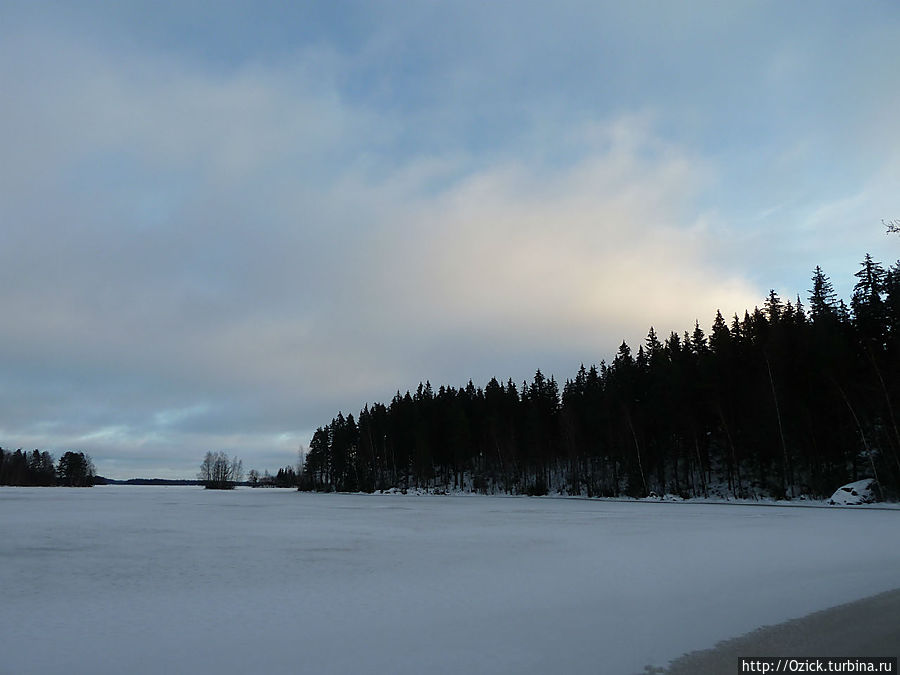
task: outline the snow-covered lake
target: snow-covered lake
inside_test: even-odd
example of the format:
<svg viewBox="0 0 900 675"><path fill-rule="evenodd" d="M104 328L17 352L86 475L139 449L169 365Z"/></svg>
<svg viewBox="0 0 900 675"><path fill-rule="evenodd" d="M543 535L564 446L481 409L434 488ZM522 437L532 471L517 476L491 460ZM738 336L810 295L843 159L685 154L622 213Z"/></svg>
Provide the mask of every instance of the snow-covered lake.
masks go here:
<svg viewBox="0 0 900 675"><path fill-rule="evenodd" d="M749 630L900 586L900 511L460 496L320 495L270 489L211 492L199 488L106 486L89 489L0 488L0 667L2 673L519 673L595 673L628 675Z"/></svg>

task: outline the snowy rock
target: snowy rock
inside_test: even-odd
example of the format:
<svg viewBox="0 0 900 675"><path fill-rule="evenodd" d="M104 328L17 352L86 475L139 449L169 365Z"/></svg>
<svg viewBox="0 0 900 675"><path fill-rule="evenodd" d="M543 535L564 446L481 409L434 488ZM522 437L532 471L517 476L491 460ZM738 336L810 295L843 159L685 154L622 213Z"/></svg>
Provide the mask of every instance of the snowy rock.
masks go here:
<svg viewBox="0 0 900 675"><path fill-rule="evenodd" d="M872 479L864 479L840 487L832 496L827 503L833 505L856 505L872 503L880 500L880 493L877 483Z"/></svg>

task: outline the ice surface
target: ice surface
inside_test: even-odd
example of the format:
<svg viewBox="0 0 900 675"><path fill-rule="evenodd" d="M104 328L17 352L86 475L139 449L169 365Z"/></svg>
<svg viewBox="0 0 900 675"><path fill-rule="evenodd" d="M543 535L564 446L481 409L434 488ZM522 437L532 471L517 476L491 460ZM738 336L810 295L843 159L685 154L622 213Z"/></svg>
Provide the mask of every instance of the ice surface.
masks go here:
<svg viewBox="0 0 900 675"><path fill-rule="evenodd" d="M0 673L252 673L631 673L756 628L900 586L900 511L462 496L318 495L278 489L213 492L191 487L104 486L90 489L0 488Z"/></svg>

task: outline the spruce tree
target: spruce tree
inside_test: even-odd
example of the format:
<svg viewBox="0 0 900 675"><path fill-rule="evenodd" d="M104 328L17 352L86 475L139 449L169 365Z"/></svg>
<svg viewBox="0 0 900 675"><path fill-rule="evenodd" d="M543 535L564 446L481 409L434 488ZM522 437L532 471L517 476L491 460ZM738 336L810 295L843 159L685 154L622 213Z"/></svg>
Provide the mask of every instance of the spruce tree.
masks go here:
<svg viewBox="0 0 900 675"><path fill-rule="evenodd" d="M812 279L812 288L807 292L809 293L810 311L813 321L820 321L832 318L836 318L836 294L829 277L825 275L820 266L816 266Z"/></svg>

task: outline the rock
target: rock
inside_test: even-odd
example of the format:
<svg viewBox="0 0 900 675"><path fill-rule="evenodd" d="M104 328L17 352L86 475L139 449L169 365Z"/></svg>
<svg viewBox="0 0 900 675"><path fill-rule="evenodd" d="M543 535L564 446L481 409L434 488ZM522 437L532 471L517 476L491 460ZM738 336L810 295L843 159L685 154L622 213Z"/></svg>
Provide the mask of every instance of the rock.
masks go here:
<svg viewBox="0 0 900 675"><path fill-rule="evenodd" d="M881 501L880 491L876 482L874 479L864 479L839 487L828 501L829 505L855 505L866 504Z"/></svg>

